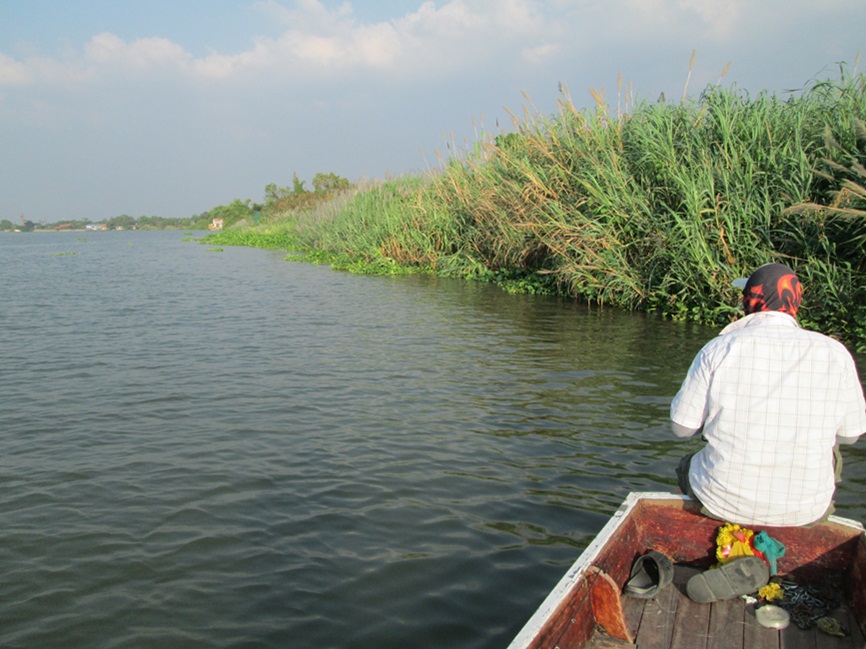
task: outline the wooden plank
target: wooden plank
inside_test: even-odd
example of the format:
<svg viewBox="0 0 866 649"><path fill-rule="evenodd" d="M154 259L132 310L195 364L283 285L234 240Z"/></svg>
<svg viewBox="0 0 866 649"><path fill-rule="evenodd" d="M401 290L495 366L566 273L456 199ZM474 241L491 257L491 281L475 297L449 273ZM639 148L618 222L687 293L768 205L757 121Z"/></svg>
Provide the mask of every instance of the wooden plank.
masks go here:
<svg viewBox="0 0 866 649"><path fill-rule="evenodd" d="M803 630L798 627L792 622L787 628L779 632L781 649L816 649L821 646L816 635L818 632L814 629Z"/></svg>
<svg viewBox="0 0 866 649"><path fill-rule="evenodd" d="M623 611L625 622L633 637L637 636L638 631L643 613L645 604L647 600L626 596L622 598Z"/></svg>
<svg viewBox="0 0 866 649"><path fill-rule="evenodd" d="M686 594L686 584L691 577L700 572L700 569L688 566L676 565L674 572L674 578L671 587L677 591L677 601L671 645L671 649L705 649L707 641L709 622L710 606L691 601Z"/></svg>
<svg viewBox="0 0 866 649"><path fill-rule="evenodd" d="M554 611L547 622L528 646L533 649L559 646L566 647L584 647L594 631L594 624L589 597L589 587L586 579L580 579L560 604L559 608Z"/></svg>
<svg viewBox="0 0 866 649"><path fill-rule="evenodd" d="M843 623L850 634L852 649L866 649L866 637L857 621L857 617L853 611L849 609L846 610L847 618L847 624ZM842 616L838 619L842 620Z"/></svg>
<svg viewBox="0 0 866 649"><path fill-rule="evenodd" d="M693 602L685 596L681 595L678 602L670 649L705 649L708 641L709 619L709 605Z"/></svg>
<svg viewBox="0 0 866 649"><path fill-rule="evenodd" d="M781 632L777 629L764 627L757 621L754 605L744 605L743 628L743 646L747 648L779 648L781 645Z"/></svg>
<svg viewBox="0 0 866 649"><path fill-rule="evenodd" d="M791 528L767 527L763 528L771 537L786 545L786 553L778 562L779 572L800 583L827 582L838 579L834 586L841 588L852 567L858 544L862 539L862 528L831 521L808 528L797 527Z"/></svg>
<svg viewBox="0 0 866 649"><path fill-rule="evenodd" d="M654 598L646 600L635 642L642 649L669 649L673 633L677 605L680 594L676 588L668 587L662 591Z"/></svg>
<svg viewBox="0 0 866 649"><path fill-rule="evenodd" d="M847 607L843 607L836 610L832 613L832 617L838 620L843 628L847 631L847 635L843 637L832 636L815 629L811 630L815 637L815 644L812 646L822 649L863 649L866 643L853 615Z"/></svg>
<svg viewBox="0 0 866 649"><path fill-rule="evenodd" d="M635 561L653 547L647 545L636 523L638 511L634 510L631 514L624 517L617 529L612 541L601 548L593 564L605 572L618 584L623 584L627 581Z"/></svg>
<svg viewBox="0 0 866 649"><path fill-rule="evenodd" d="M689 501L648 501L641 501L636 519L646 547L656 549L671 557L674 562L696 562L705 567L709 566L715 550L715 539L718 527L725 523L700 515L693 507L694 503Z"/></svg>
<svg viewBox="0 0 866 649"><path fill-rule="evenodd" d="M851 624L859 627L860 637L866 634L866 537L861 535L854 555L853 564L850 570L850 579L848 591L850 595L850 609L855 619L859 621L859 625ZM865 643L861 643L856 649L860 649Z"/></svg>
<svg viewBox="0 0 866 649"><path fill-rule="evenodd" d="M643 533L645 544L663 552L678 562L687 562L706 567L714 561L716 531L724 522L702 516L694 510L693 503L661 500L642 500L639 506L638 524ZM834 522L829 522L809 528L798 528L760 527L772 537L786 545L786 553L779 563L780 572L790 572L805 581L813 580L828 571L850 569L858 540L862 540L862 533L855 527Z"/></svg>
<svg viewBox="0 0 866 649"><path fill-rule="evenodd" d="M588 649L638 649L638 646L632 643L610 637L597 632L592 638L587 648Z"/></svg>
<svg viewBox="0 0 866 649"><path fill-rule="evenodd" d="M707 635L707 649L735 649L744 647L744 604L742 600L735 599L724 601L716 602L709 606L710 610L710 618Z"/></svg>

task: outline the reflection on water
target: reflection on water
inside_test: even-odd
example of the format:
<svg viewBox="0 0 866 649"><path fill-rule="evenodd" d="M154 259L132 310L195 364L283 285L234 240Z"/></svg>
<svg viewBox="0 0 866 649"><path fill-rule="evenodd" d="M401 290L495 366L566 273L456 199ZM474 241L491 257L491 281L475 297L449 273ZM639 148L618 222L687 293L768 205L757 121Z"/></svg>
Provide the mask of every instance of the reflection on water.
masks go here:
<svg viewBox="0 0 866 649"><path fill-rule="evenodd" d="M668 432L668 405L692 357L714 331L648 317L583 307L564 300L508 295L488 286L426 277L372 278L333 272L328 268L285 262L276 253L238 248L213 253L172 233L0 235L4 304L0 312L2 481L0 620L3 647L414 647L491 648L504 646L629 491L674 489L673 465L693 443L676 442ZM863 518L866 483L862 449L846 452L846 482L839 498L842 514Z"/></svg>

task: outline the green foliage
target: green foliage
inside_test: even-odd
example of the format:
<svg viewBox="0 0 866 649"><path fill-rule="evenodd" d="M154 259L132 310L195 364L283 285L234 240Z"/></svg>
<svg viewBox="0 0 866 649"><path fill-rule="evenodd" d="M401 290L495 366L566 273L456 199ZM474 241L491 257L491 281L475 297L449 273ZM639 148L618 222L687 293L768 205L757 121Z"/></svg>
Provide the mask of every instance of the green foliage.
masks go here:
<svg viewBox="0 0 866 649"><path fill-rule="evenodd" d="M254 209L249 199L243 200L239 199L235 199L231 204L215 207L208 211L198 216L196 220L203 221L207 224L212 223L213 219L222 219L223 223L223 229L227 229L235 226L240 223L251 219Z"/></svg>
<svg viewBox="0 0 866 649"><path fill-rule="evenodd" d="M305 250L319 249L339 257L345 255L356 258L359 262L381 268L382 264L423 267L431 264L440 256L442 247L448 244L442 240L440 233L431 228L418 212L419 189L425 184L425 179L408 177L375 184L342 196L340 200L333 201L322 205L322 209L301 222L298 232L300 247Z"/></svg>
<svg viewBox="0 0 866 649"><path fill-rule="evenodd" d="M640 102L613 116L600 96L593 111L580 111L564 95L554 116L528 114L511 133L482 138L466 155L450 157L436 173L353 187L332 174L317 174L310 192L295 176L292 188L265 187L266 226L242 230L235 241L296 251L293 256L355 272L386 274L420 271L497 283L508 291L561 294L599 303L722 326L738 314L739 296L730 281L771 260L787 263L799 272L806 287L801 321L866 350L866 106L864 75L850 76L843 65L839 79L814 82L808 90L782 99L763 93L755 96L711 85L699 97L676 104ZM264 228L282 225L279 233Z"/></svg>
<svg viewBox="0 0 866 649"><path fill-rule="evenodd" d="M197 240L201 243L209 245L232 246L241 246L280 250L289 250L298 248L293 223L283 223L281 224L258 227L247 227L213 233L207 235Z"/></svg>
<svg viewBox="0 0 866 649"><path fill-rule="evenodd" d="M656 312L672 317L722 325L737 315L739 299L731 280L775 259L795 266L808 286L802 321L850 341L861 336L866 324L863 310L866 267L864 219L849 212L865 200L853 186L864 161L864 132L857 120L866 120L866 93L863 76L847 76L844 69L840 80L815 82L809 90L784 100L762 93L754 98L736 90L710 86L696 99L674 104L640 102L625 113L613 116L600 98L594 111L580 111L564 96L555 116L529 115L512 132L482 141L466 155L449 159L438 174L421 178L403 178L362 188L328 217L300 224L299 241L304 249L315 249L376 265L380 259L454 276L497 282L508 290L557 292L599 303ZM836 207L836 212L795 213L788 209L799 204Z"/></svg>
<svg viewBox="0 0 866 649"><path fill-rule="evenodd" d="M346 190L350 188L350 184L348 180L340 177L333 173L317 173L312 180L314 191L317 195L330 195L337 192Z"/></svg>
<svg viewBox="0 0 866 649"><path fill-rule="evenodd" d="M383 257L371 259L361 259L344 253L330 252L316 248L301 255L289 255L286 259L290 261L303 261L318 264L326 264L337 270L358 274L381 276L397 276L413 274L419 272L420 268L398 264L394 259Z"/></svg>
<svg viewBox="0 0 866 649"><path fill-rule="evenodd" d="M799 271L810 288L807 318L832 335L854 342L859 351L866 351L866 256L863 251L866 239L866 128L863 118L848 118L842 128L838 123L824 130L824 156L819 162L816 174L827 190L821 194L827 199L821 202L806 201L793 205L782 214L791 224L792 235L786 242L789 248L805 260Z"/></svg>
<svg viewBox="0 0 866 649"><path fill-rule="evenodd" d="M318 206L330 200L337 194L351 189L351 184L347 179L340 177L333 173L317 173L313 178L314 191L307 190L304 182L298 178L297 174L293 174L292 187L279 187L272 182L265 187L265 202L263 209L267 220L272 221L279 220L289 215L295 215L313 210Z"/></svg>
<svg viewBox="0 0 866 649"><path fill-rule="evenodd" d="M136 221L134 217L127 215L121 215L110 219L106 223L109 229L121 229L126 230L134 228Z"/></svg>

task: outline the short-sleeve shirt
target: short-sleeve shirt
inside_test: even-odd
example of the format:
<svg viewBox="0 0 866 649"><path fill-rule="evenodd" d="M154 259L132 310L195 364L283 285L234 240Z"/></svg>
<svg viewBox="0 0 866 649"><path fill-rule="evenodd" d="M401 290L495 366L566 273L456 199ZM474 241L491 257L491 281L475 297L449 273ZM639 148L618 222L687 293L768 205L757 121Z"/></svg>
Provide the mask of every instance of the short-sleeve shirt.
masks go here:
<svg viewBox="0 0 866 649"><path fill-rule="evenodd" d="M833 447L839 437L850 442L866 431L866 403L853 359L844 345L822 334L801 329L793 317L776 311L750 314L729 325L699 352L671 406L671 421L693 430L701 427L708 444L692 458L688 479L695 494L710 512L725 521L751 525L792 526L808 524L821 518L833 500L834 488Z"/></svg>

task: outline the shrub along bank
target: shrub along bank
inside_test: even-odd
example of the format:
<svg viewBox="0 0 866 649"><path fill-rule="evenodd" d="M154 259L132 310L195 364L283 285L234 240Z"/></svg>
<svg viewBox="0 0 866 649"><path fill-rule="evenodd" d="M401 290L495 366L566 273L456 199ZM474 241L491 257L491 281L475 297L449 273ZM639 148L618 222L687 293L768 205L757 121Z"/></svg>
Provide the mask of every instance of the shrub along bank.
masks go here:
<svg viewBox="0 0 866 649"><path fill-rule="evenodd" d="M436 173L400 178L341 191L338 199L286 215L280 222L220 236L257 238L259 246L280 236L280 247L303 251L308 259L363 273L427 272L498 282L508 290L559 294L602 304L721 325L737 315L738 292L729 283L764 263L777 260L796 268L805 286L801 321L866 352L866 79L841 69L840 79L813 82L807 90L783 99L763 93L756 96L711 85L698 97L675 104L639 102L614 116L599 96L593 110L578 110L567 96L561 97L556 115L515 118L514 133L481 138L468 153L448 159Z"/></svg>

